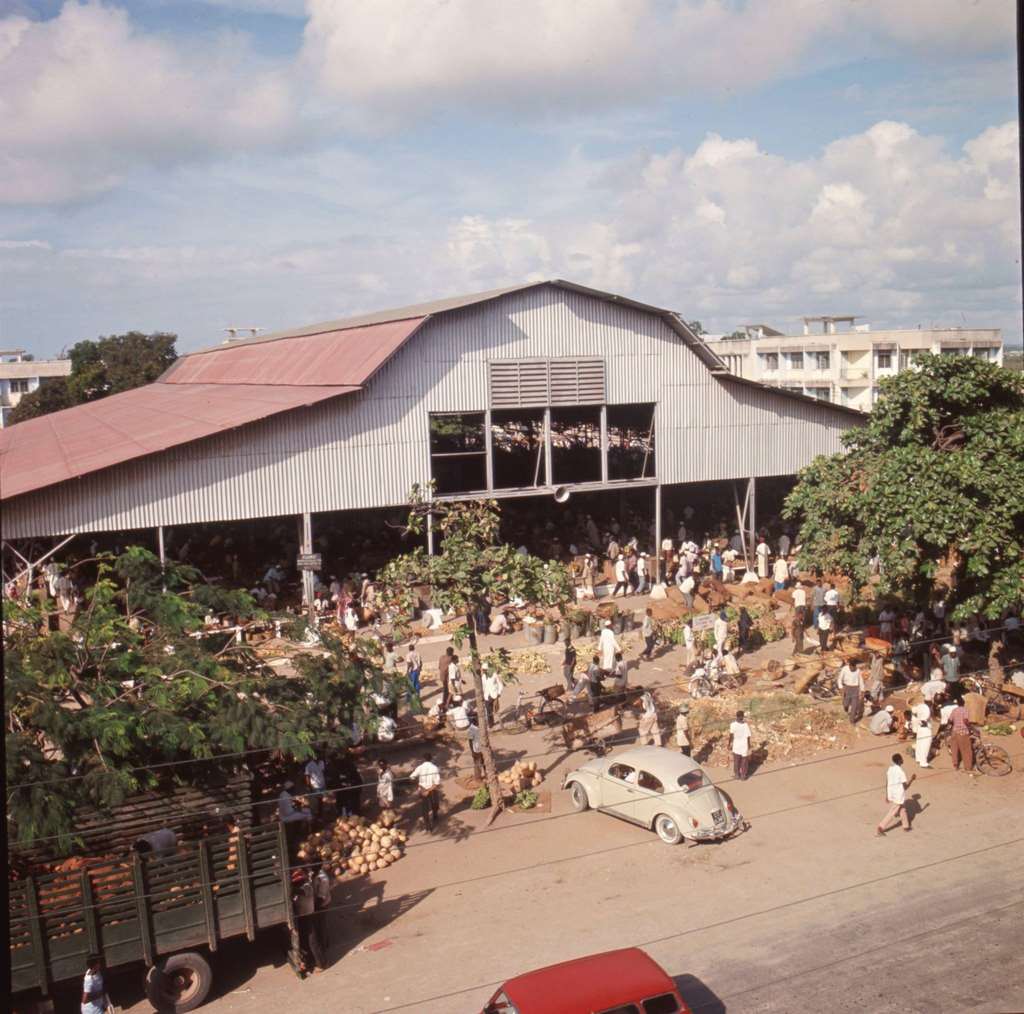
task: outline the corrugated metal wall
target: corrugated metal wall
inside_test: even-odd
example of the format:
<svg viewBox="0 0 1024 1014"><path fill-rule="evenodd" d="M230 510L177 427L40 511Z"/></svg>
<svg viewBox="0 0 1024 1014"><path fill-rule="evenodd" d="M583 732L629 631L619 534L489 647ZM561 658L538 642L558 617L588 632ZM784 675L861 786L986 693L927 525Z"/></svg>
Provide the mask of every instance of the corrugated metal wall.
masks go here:
<svg viewBox="0 0 1024 1014"><path fill-rule="evenodd" d="M428 412L483 410L487 405L487 360L545 356L602 357L607 363L608 403L656 402L657 468L663 483L791 474L818 454L839 451L839 435L856 421L834 409L715 379L663 320L653 314L554 287L540 287L434 318L372 379L366 391L293 412L6 503L1 524L5 537L133 528L401 504L413 483L429 479Z"/></svg>

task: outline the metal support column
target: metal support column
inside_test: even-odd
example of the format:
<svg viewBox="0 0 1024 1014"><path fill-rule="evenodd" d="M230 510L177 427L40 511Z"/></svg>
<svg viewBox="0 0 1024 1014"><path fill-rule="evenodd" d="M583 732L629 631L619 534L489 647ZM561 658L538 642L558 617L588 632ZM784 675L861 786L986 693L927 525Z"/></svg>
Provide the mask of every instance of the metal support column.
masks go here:
<svg viewBox="0 0 1024 1014"><path fill-rule="evenodd" d="M165 556L165 539L164 528L162 525L157 527L157 534L158 552L161 568L163 570L166 561Z"/></svg>
<svg viewBox="0 0 1024 1014"><path fill-rule="evenodd" d="M749 510L748 520L749 522L749 538L752 560L755 554L756 547L757 543L756 538L757 531L756 516L756 482L754 477L749 477L748 482Z"/></svg>
<svg viewBox="0 0 1024 1014"><path fill-rule="evenodd" d="M662 536L662 488L660 482L655 488L655 535L653 581L659 584L663 578L662 572L663 564L661 548Z"/></svg>
<svg viewBox="0 0 1024 1014"><path fill-rule="evenodd" d="M427 551L429 556L434 556L434 538L432 512L428 510L426 518Z"/></svg>
<svg viewBox="0 0 1024 1014"><path fill-rule="evenodd" d="M302 570L303 603L308 611L310 626L315 628L315 611L314 607L315 593L315 573L311 570ZM301 516L300 522L301 544L300 553L304 555L313 554L313 539L311 513L305 511Z"/></svg>
<svg viewBox="0 0 1024 1014"><path fill-rule="evenodd" d="M486 480L486 487L488 491L493 490L494 486L493 461L493 442L492 419L491 409L486 409L485 414L484 426L485 444L485 458Z"/></svg>
<svg viewBox="0 0 1024 1014"><path fill-rule="evenodd" d="M608 484L608 443L607 420L607 406L602 404L600 408L600 433L601 455L601 479L602 483Z"/></svg>
<svg viewBox="0 0 1024 1014"><path fill-rule="evenodd" d="M545 484L549 489L553 484L552 440L551 439L551 412L550 408L545 408L544 413L544 455L545 477Z"/></svg>

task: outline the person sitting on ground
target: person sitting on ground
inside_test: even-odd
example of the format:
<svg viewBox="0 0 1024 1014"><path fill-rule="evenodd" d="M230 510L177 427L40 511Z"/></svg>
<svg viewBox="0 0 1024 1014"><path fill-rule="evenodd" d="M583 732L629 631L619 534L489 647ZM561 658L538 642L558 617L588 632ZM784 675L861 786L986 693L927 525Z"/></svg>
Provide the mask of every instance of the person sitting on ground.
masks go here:
<svg viewBox="0 0 1024 1014"><path fill-rule="evenodd" d="M508 618L504 609L500 609L491 620L489 627L489 633L497 635L507 634L509 628Z"/></svg>
<svg viewBox="0 0 1024 1014"><path fill-rule="evenodd" d="M892 705L887 705L884 709L880 710L873 715L869 721L869 731L875 735L886 735L892 733L895 721L894 714L894 709Z"/></svg>
<svg viewBox="0 0 1024 1014"><path fill-rule="evenodd" d="M925 701L930 704L934 703L940 697L945 693L946 688L946 684L940 669L937 676L933 670L930 679L921 686L921 691Z"/></svg>

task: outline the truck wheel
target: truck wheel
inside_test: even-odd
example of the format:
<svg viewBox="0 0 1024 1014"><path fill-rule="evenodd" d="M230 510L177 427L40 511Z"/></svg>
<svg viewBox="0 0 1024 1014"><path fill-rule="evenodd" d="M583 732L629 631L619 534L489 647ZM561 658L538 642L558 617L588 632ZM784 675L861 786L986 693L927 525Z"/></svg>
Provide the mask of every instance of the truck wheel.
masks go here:
<svg viewBox="0 0 1024 1014"><path fill-rule="evenodd" d="M194 952L184 952L172 956L149 969L146 976L145 989L147 997L157 1011L163 1014L185 1014L199 1007L207 999L212 983L212 972L208 963L203 956Z"/></svg>

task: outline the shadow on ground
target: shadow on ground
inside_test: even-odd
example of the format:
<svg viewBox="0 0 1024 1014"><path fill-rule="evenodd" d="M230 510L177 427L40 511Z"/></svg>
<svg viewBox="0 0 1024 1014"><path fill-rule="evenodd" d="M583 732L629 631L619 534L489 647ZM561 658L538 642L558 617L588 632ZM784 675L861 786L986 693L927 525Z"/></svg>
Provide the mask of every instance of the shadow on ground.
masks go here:
<svg viewBox="0 0 1024 1014"><path fill-rule="evenodd" d="M711 988L696 976L689 974L673 976L676 985L683 999L694 1014L725 1014L727 1009L724 1003Z"/></svg>

